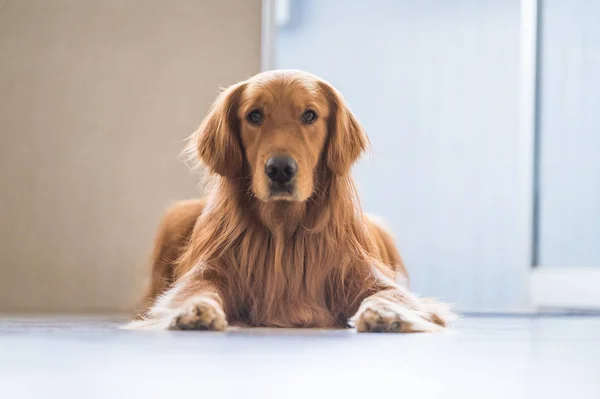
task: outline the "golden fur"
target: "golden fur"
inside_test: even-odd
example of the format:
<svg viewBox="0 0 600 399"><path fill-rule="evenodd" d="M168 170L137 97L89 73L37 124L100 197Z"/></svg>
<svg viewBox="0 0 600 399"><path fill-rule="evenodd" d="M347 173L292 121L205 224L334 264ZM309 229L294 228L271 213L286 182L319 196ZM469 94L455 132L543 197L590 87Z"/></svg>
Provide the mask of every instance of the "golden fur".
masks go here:
<svg viewBox="0 0 600 399"><path fill-rule="evenodd" d="M168 211L159 228L152 258L152 274L142 316L129 324L128 328L165 329L223 329L228 325L285 327L356 327L358 331L402 332L442 330L453 315L448 307L431 299L418 298L408 290L406 270L390 235L382 226L364 215L360 207L350 172L351 166L368 146L368 139L338 91L322 79L300 71L273 71L262 73L228 88L218 98L198 130L190 139L190 150L214 175L214 181L205 198L177 203ZM289 195L273 194L264 166L270 157L282 154L292 157L298 166ZM262 116L260 123L250 123L248 114L258 109ZM307 109L316 113L316 121L307 123L302 118Z"/></svg>

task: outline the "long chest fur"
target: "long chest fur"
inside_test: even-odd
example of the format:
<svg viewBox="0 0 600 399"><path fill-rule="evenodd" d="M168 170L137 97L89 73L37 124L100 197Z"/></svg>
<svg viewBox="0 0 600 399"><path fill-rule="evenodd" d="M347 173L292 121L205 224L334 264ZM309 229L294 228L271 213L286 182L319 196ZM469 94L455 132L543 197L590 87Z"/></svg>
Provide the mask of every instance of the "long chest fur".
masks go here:
<svg viewBox="0 0 600 399"><path fill-rule="evenodd" d="M223 288L226 292L226 307L231 317L241 323L258 326L303 327L317 326L322 327L344 326L349 306L347 301L345 276L348 270L348 260L341 253L341 243L327 242L326 235L298 231L290 235L269 233L263 229L248 229L236 241L230 251L221 258L222 268L226 273L227 282Z"/></svg>

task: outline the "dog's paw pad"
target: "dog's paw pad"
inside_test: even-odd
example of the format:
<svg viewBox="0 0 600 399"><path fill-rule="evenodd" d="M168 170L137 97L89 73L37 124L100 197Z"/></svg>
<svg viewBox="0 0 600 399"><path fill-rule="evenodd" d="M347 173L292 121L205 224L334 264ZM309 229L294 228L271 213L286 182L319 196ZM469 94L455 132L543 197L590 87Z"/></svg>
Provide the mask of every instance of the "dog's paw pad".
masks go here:
<svg viewBox="0 0 600 399"><path fill-rule="evenodd" d="M174 317L169 328L175 330L203 330L222 331L227 327L227 323L224 312L217 303L209 299L199 298L185 307L178 315Z"/></svg>
<svg viewBox="0 0 600 399"><path fill-rule="evenodd" d="M367 308L358 317L356 321L356 329L360 332L402 332L404 323L398 316L398 315L385 309L375 309Z"/></svg>
<svg viewBox="0 0 600 399"><path fill-rule="evenodd" d="M438 331L442 328L423 318L416 312L406 309L401 312L397 311L381 306L367 308L357 314L354 319L354 323L358 332L373 332L396 333L421 332L431 332Z"/></svg>

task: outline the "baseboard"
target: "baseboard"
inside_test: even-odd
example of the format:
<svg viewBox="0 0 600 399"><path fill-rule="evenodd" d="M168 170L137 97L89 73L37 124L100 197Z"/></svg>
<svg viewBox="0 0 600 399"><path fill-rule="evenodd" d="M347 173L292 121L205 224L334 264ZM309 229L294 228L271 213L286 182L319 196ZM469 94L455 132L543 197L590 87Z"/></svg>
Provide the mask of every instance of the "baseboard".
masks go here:
<svg viewBox="0 0 600 399"><path fill-rule="evenodd" d="M568 268L544 267L535 268L532 272L531 281L531 301L533 305L539 308L558 308L581 309L600 309L600 268Z"/></svg>

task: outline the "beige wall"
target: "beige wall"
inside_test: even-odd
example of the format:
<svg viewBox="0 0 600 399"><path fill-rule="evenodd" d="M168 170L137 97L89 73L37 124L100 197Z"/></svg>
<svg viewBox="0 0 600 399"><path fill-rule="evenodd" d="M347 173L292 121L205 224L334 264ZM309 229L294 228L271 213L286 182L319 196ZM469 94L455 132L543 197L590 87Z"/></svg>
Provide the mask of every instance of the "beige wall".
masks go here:
<svg viewBox="0 0 600 399"><path fill-rule="evenodd" d="M0 0L0 311L21 312L107 312L131 310L146 273L146 262L160 213L173 200L195 196L197 180L177 158L182 140L198 126L220 85L227 85L258 72L260 57L260 0L186 0L164 1L134 0L26 0L12 1Z"/></svg>

